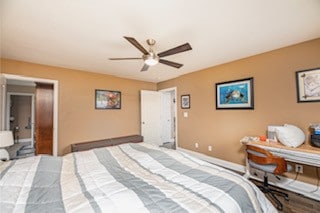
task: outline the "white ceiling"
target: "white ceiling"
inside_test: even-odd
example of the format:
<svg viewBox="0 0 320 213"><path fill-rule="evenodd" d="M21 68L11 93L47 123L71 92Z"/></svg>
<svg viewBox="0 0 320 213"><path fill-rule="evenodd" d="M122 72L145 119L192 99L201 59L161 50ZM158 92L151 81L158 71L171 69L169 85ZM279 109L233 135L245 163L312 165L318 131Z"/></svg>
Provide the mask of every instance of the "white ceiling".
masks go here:
<svg viewBox="0 0 320 213"><path fill-rule="evenodd" d="M192 1L176 0L26 0L1 0L1 57L36 63L114 75L127 78L153 82L159 82L177 77L181 75L264 52L320 37L320 0L314 0L203 0ZM161 64L156 65L145 72L139 72L143 65L143 60L115 61L109 61L109 57L141 57L142 53L122 37L124 36L134 37L148 50L145 40L151 37L157 41L155 49L158 53L187 42L191 44L193 50L166 57L165 59L184 64L183 68L177 69Z"/></svg>

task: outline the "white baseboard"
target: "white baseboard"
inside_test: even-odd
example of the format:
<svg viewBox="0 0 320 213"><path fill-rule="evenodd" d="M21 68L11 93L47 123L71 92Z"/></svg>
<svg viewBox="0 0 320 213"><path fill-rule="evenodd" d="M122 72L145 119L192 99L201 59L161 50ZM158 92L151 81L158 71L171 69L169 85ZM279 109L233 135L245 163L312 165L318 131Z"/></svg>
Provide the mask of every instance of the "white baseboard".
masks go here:
<svg viewBox="0 0 320 213"><path fill-rule="evenodd" d="M279 181L274 175L270 175L268 176L269 180L269 184L291 191L298 193L310 198L320 201L320 188L315 185L310 184L296 180L281 176L277 176L281 178L280 179ZM177 147L177 150L184 152L203 160L220 166L237 172L244 173L245 173L246 169L246 167L242 165L227 161L212 157L196 152L181 148ZM250 178L258 180L263 181L264 172L258 170L252 169L251 170L250 174L251 172ZM257 175L252 175L252 174L256 174Z"/></svg>
<svg viewBox="0 0 320 213"><path fill-rule="evenodd" d="M201 153L196 152L185 149L178 147L177 146L177 150L187 153L193 156L195 156L203 160L220 166L228 169L242 173L245 173L245 166L231 162L208 156Z"/></svg>

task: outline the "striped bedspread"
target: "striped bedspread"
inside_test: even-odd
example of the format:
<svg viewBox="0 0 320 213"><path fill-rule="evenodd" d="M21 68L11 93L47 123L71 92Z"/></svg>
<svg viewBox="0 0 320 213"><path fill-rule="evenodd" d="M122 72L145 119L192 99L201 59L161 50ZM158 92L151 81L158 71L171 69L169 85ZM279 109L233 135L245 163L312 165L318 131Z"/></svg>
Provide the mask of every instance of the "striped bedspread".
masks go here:
<svg viewBox="0 0 320 213"><path fill-rule="evenodd" d="M95 149L83 152L71 153L63 157L39 156L5 162L0 165L0 212L117 212L176 212L277 212L261 192L250 182L241 176L222 168L197 159L178 151L160 148L144 143L138 144L125 144L112 147Z"/></svg>

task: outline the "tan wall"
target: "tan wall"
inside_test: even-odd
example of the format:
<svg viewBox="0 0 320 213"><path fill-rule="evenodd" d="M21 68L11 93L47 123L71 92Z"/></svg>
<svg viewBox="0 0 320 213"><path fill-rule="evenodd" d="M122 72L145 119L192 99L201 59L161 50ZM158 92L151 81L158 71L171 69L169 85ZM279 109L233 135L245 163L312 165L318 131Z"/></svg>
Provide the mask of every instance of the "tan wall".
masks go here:
<svg viewBox="0 0 320 213"><path fill-rule="evenodd" d="M58 126L59 130L58 135L59 147L58 152L60 155L70 152L70 144L78 142L135 134L140 134L140 107L139 90L156 90L156 84L145 82L114 77L112 76L74 70L35 64L16 61L12 60L2 59L2 72L8 74L15 74L38 78L52 79L59 81L59 105ZM96 110L94 103L95 89L101 89L121 91L122 99L121 110Z"/></svg>
<svg viewBox="0 0 320 213"><path fill-rule="evenodd" d="M183 148L199 152L225 160L244 165L245 159L244 147L240 144L239 140L245 136L257 136L265 134L267 126L271 124L281 125L287 123L296 125L303 129L308 136L308 129L311 122L320 122L320 102L314 103L297 103L295 72L301 70L320 67L320 39L310 41L273 51L192 73L164 82L158 84L158 89L176 86L178 93L178 130L179 146ZM215 105L215 83L246 78L254 77L254 110L216 110ZM305 168L305 175L302 179L316 185L316 167ZM180 106L180 96L183 94L191 94L191 108L182 110ZM183 118L183 112L189 112L189 118ZM213 151L209 153L207 145L213 145ZM199 149L195 149L194 143L199 142ZM220 54L218 50L216 54Z"/></svg>

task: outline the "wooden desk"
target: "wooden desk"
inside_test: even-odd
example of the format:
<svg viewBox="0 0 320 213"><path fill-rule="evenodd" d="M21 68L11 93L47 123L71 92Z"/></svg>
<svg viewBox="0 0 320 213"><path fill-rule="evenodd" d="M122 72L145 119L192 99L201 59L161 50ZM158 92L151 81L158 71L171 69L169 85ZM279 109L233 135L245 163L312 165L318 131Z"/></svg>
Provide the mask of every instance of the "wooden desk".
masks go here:
<svg viewBox="0 0 320 213"><path fill-rule="evenodd" d="M309 165L317 167L320 167L320 148L317 148L305 143L300 146L296 148L293 148L285 146L278 142L265 142L259 141L257 142L253 141L249 141L251 142L244 143L242 144L257 146L267 150L271 152L272 154L283 157L288 161L294 162L297 163Z"/></svg>

